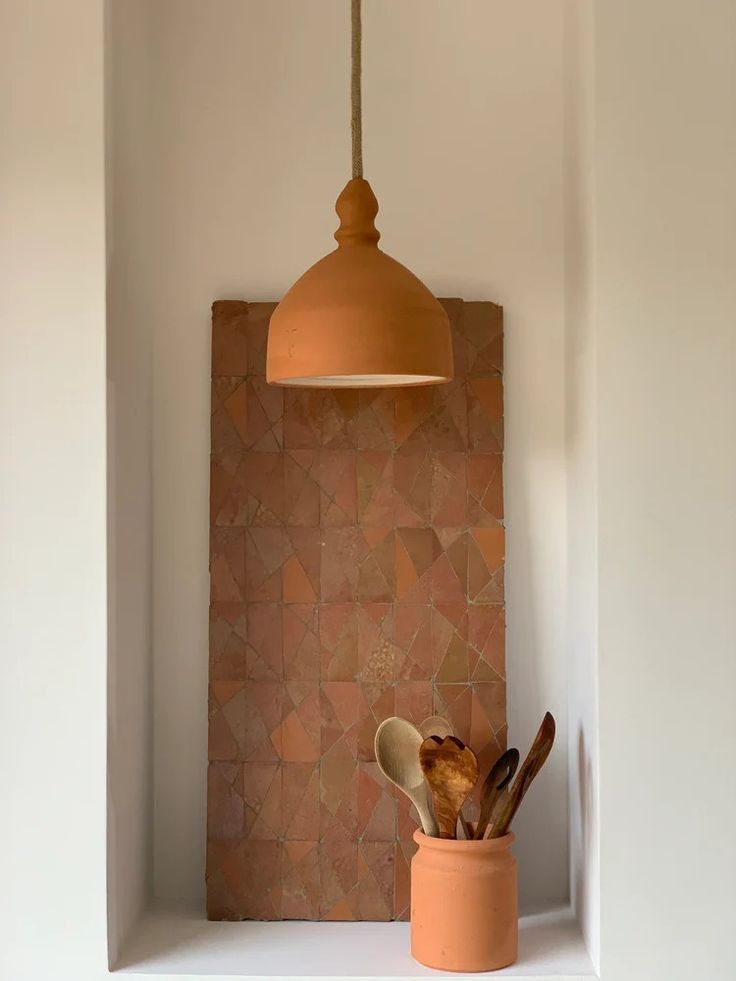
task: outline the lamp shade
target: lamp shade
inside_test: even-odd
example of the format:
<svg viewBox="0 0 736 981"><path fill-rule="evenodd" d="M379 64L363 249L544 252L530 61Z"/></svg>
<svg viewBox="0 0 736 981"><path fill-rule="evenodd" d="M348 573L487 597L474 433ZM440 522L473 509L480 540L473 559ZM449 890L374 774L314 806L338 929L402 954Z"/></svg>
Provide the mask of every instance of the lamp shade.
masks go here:
<svg viewBox="0 0 736 981"><path fill-rule="evenodd" d="M379 205L368 182L359 177L349 181L335 204L341 225L335 235L339 247L316 263L290 288L270 318L267 352L267 382L287 386L326 387L374 387L441 384L453 378L453 362L449 322L443 307L413 273L378 248L379 233L374 224Z"/></svg>

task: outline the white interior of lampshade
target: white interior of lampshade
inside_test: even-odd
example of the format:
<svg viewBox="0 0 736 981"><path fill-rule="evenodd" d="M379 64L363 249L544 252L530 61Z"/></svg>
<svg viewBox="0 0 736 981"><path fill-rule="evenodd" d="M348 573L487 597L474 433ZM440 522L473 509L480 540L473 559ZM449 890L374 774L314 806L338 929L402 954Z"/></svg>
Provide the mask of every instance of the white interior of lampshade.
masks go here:
<svg viewBox="0 0 736 981"><path fill-rule="evenodd" d="M438 384L451 380L442 376L406 374L356 374L354 375L333 375L297 377L280 380L273 383L288 386L317 387L331 388L336 387L352 387L356 388L373 387L392 387L417 385Z"/></svg>

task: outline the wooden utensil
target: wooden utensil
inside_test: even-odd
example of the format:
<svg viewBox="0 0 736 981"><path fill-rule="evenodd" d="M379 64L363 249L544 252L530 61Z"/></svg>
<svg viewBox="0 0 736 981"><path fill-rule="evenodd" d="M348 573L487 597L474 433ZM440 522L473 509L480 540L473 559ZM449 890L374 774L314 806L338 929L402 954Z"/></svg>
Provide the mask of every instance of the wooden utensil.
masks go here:
<svg viewBox="0 0 736 981"><path fill-rule="evenodd" d="M377 729L374 744L376 760L383 774L409 797L417 811L425 834L432 837L438 837L438 825L431 811L427 788L419 761L419 749L422 744L422 736L414 725L399 717L390 717L382 722Z"/></svg>
<svg viewBox="0 0 736 981"><path fill-rule="evenodd" d="M478 779L478 761L473 751L454 736L448 736L442 739L437 736L431 736L423 741L419 749L419 759L421 767L432 794L434 810L441 838L455 838L458 815L463 804L472 791Z"/></svg>
<svg viewBox="0 0 736 981"><path fill-rule="evenodd" d="M448 736L454 735L454 730L448 721L440 716L430 716L423 721L418 728L423 740L431 736L435 735L441 738Z"/></svg>
<svg viewBox="0 0 736 981"><path fill-rule="evenodd" d="M518 749L512 748L504 752L495 763L489 772L481 789L480 808L480 815L475 832L475 840L483 839L495 805L500 796L515 774L519 761L520 755Z"/></svg>
<svg viewBox="0 0 736 981"><path fill-rule="evenodd" d="M530 785L541 769L551 750L555 735L555 722L551 713L546 712L533 744L508 793L499 799L491 817L492 825L489 838L497 838L506 834Z"/></svg>

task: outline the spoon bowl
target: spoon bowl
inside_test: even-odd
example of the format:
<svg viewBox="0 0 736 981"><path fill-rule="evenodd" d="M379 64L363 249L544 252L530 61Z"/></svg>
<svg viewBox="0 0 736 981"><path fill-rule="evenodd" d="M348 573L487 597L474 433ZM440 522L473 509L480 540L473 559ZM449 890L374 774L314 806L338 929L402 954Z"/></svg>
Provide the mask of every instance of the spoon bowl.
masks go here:
<svg viewBox="0 0 736 981"><path fill-rule="evenodd" d="M419 730L408 721L398 717L390 717L382 722L377 729L374 743L376 760L383 774L409 797L417 811L425 834L431 837L438 837L438 827L430 807L428 792L419 758L419 750L423 740Z"/></svg>

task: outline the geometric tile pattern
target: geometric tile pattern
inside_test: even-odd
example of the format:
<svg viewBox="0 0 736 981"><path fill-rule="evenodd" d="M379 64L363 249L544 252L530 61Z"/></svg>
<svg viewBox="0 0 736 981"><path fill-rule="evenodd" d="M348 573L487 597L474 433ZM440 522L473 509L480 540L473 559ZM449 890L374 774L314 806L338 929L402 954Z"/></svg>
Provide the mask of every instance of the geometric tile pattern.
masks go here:
<svg viewBox="0 0 736 981"><path fill-rule="evenodd" d="M207 898L210 919L388 920L407 917L414 817L406 799L382 778L373 755L374 732L380 720L395 713L417 722L431 714L445 715L487 768L506 747L506 698L504 652L504 591L502 313L498 305L442 300L452 323L456 379L444 387L375 390L297 390L268 386L265 379L266 328L275 304L221 301L214 304L212 343L210 626Z"/></svg>

